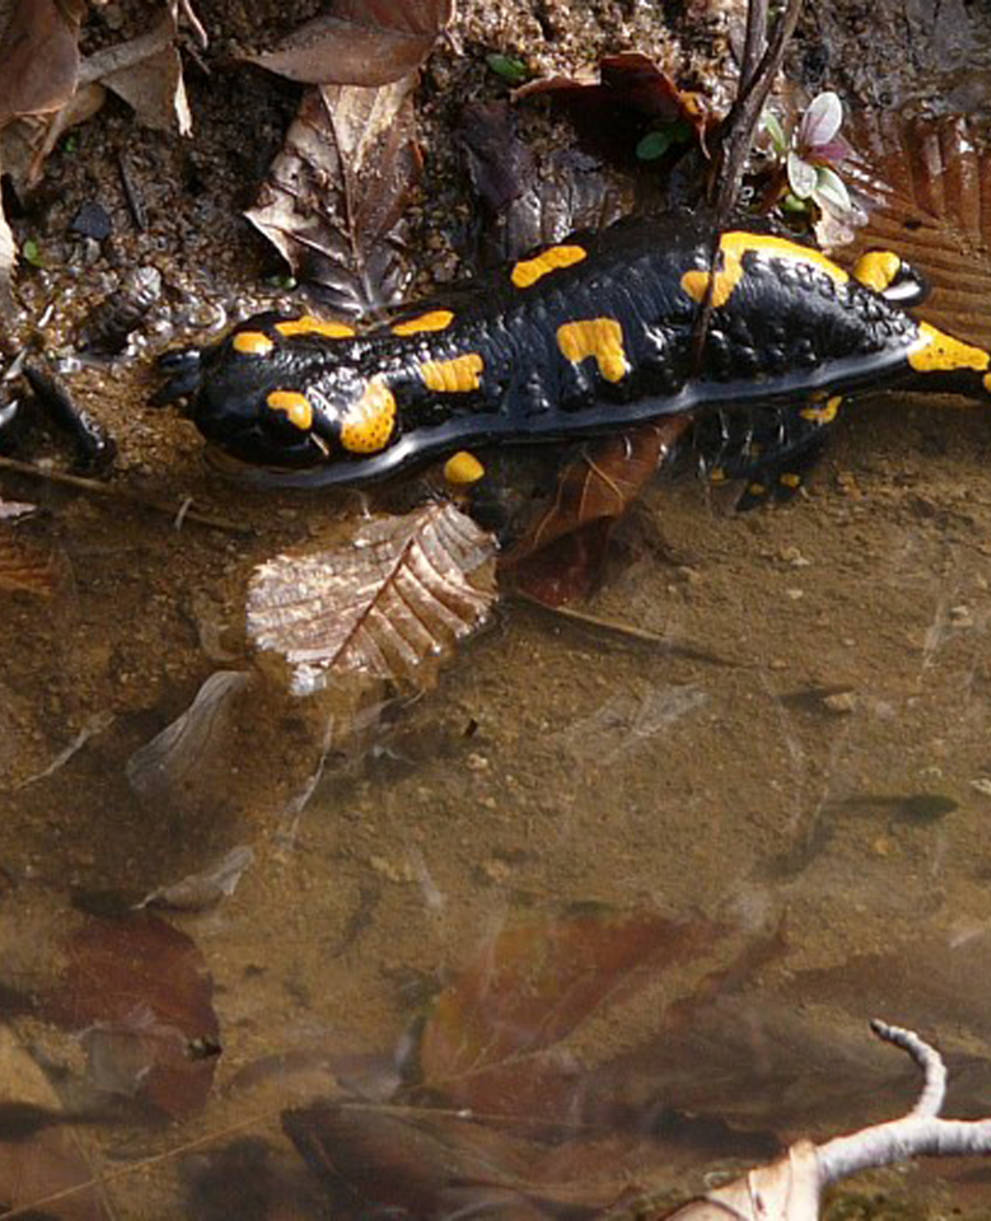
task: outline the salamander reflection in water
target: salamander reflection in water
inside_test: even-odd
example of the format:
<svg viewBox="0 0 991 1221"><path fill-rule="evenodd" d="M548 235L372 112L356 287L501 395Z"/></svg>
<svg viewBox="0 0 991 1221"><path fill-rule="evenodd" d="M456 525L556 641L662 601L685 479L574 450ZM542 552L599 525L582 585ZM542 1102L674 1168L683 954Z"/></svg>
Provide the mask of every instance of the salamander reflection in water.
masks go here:
<svg viewBox="0 0 991 1221"><path fill-rule="evenodd" d="M264 481L277 486L361 485L471 446L600 435L673 413L695 415L702 452L716 476L749 479L754 504L769 490L790 495L814 460L846 394L895 386L945 392L991 401L991 355L915 319L904 310L925 295L920 278L892 252L872 252L849 272L817 250L776 234L740 228L723 232L713 276L713 312L700 363L693 358L693 325L709 284L710 227L700 217L674 216L623 221L601 232L577 234L438 300L422 303L360 334L347 323L265 314L246 320L215 347L167 354L162 363L171 376L158 401L190 396L190 415L203 434L237 458L282 470L265 472Z"/></svg>

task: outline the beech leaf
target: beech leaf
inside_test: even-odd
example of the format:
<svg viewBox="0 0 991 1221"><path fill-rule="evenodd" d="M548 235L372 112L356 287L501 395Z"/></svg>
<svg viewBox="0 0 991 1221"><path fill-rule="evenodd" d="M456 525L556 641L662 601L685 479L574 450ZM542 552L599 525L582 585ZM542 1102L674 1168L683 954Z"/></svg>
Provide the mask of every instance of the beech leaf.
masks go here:
<svg viewBox="0 0 991 1221"><path fill-rule="evenodd" d="M180 1118L199 1112L209 1095L218 1049L219 1024L212 1005L213 984L199 949L188 936L156 917L142 913L118 920L91 919L71 932L62 946L66 962L59 983L40 998L39 1014L69 1030L82 1031L89 1058L89 1079L98 1089L134 1096L171 1117ZM214 1054L199 1055L198 1047Z"/></svg>
<svg viewBox="0 0 991 1221"><path fill-rule="evenodd" d="M560 473L553 503L534 521L499 562L500 573L509 576L517 590L548 606L560 606L576 597L587 596L600 572L611 529L674 452L679 439L692 425L688 417L674 416L645 424L611 437L591 441L584 446L580 455Z"/></svg>
<svg viewBox="0 0 991 1221"><path fill-rule="evenodd" d="M434 1094L439 1092L452 1105L490 1114L562 1118L568 1111L564 1098L573 1096L576 1081L559 1044L621 986L629 990L673 962L689 959L715 940L721 930L707 921L677 922L646 911L622 916L599 911L565 917L524 920L508 925L482 946L473 963L440 994L423 1030L419 1059L426 1087Z"/></svg>
<svg viewBox="0 0 991 1221"><path fill-rule="evenodd" d="M485 621L496 595L489 561L495 552L495 540L452 504L428 503L404 516L381 518L362 528L348 543L332 549L279 556L256 567L250 583L247 607L247 634L258 649L278 652L293 669L292 692L302 695L324 687L329 677L353 672L423 686L432 682L438 661Z"/></svg>
<svg viewBox="0 0 991 1221"><path fill-rule="evenodd" d="M850 137L857 154L845 168L845 179L859 202L868 206L868 222L855 233L852 246L844 249L845 258L879 247L893 249L923 273L933 288L924 310L927 321L985 347L991 343L991 324L986 307L991 275L991 154L970 122L960 117L904 119L896 113L868 110L854 117Z"/></svg>

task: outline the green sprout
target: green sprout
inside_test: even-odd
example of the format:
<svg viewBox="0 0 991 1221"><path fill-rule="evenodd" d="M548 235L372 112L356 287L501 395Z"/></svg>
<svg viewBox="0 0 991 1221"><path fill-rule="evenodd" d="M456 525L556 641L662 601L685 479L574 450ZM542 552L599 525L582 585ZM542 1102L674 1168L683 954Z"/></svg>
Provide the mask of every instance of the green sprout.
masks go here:
<svg viewBox="0 0 991 1221"><path fill-rule="evenodd" d="M526 63L519 59L499 53L489 53L485 58L489 68L511 85L517 85L528 79L530 72Z"/></svg>
<svg viewBox="0 0 991 1221"><path fill-rule="evenodd" d="M657 160L665 154L672 145L685 143L693 135L693 128L686 122L680 119L653 130L642 137L636 145L635 154L638 160L645 161Z"/></svg>
<svg viewBox="0 0 991 1221"><path fill-rule="evenodd" d="M32 266L38 268L43 268L45 264L38 244L34 238L28 238L23 243L21 249L21 255L24 260Z"/></svg>

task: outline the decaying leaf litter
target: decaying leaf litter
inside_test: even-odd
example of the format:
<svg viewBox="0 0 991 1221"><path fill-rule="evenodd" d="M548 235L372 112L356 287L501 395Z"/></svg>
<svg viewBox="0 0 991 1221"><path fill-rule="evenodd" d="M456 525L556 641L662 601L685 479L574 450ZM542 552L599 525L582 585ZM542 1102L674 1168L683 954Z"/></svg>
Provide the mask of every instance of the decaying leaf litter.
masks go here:
<svg viewBox="0 0 991 1221"><path fill-rule="evenodd" d="M165 522L129 528L126 546L93 507L76 501L41 523L76 557L74 619L40 623L36 605L12 607L13 630L33 661L29 681L20 681L16 660L5 682L12 692L4 711L27 750L37 752L38 773L77 732L95 705L122 713L125 742L92 740L75 757L74 770L52 779L19 814L6 861L28 862L41 878L76 881L80 902L96 905L101 884L119 893L133 887L135 904L154 888L211 865L247 830L263 855L238 887L233 908L266 932L254 945L269 945L286 964L284 999L275 1001L253 971L258 954L230 931L189 930L210 945L210 970L227 984L232 1007L222 1016L235 1041L225 1043L226 1064L247 1063L261 1046L271 1050L279 1014L287 1031L305 1014L353 1014L356 996L369 1030L377 1024L381 1036L364 1046L388 1047L395 984L382 977L358 992L357 948L373 962L417 962L428 973L442 960L457 961L455 926L471 927L470 912L483 919L519 885L541 895L559 892L563 866L577 897L625 898L637 883L676 905L691 901L710 909L730 895L753 904L756 896L743 885L747 863L781 847L782 827L768 813L765 847L759 805L786 813L805 788L814 805L820 785L863 786L877 791L876 779L846 728L819 715L782 722L771 694L751 705L746 734L737 733L731 706L697 666L665 661L663 668L625 650L602 655L603 644L570 634L535 651L547 628L515 621L516 640L501 633L470 655L469 673L447 677L431 710L412 709L366 767L337 785L331 825L314 828L313 812L302 822L293 862L320 844L337 866L335 894L315 893L290 882L327 877L325 868L272 875L276 827L259 816L263 797L257 778L246 779L240 795L234 776L220 800L201 795L188 814L121 816L134 801L123 786L108 789L107 774L187 706L199 682L215 668L198 654L238 656L237 629L224 621L224 602L241 585L249 566L234 539L192 542L189 528L171 539ZM861 475L829 490L838 502L816 503L818 525L795 520L748 525L701 516L698 489L651 500L651 511L663 515L663 534L650 533L642 519L631 540L642 561L614 593L625 614L638 607L664 632L687 626L696 637L762 660L770 686L853 689L852 725L881 756L894 787L964 784L983 775L980 752L959 739L954 771L939 776L907 774L883 755L913 729L924 736L927 723L955 724L961 676L970 676L969 718L980 710L981 592L954 551L973 558L981 520L980 486L967 486L961 475L980 448L981 431L965 421L945 436L945 424L918 417L907 425L882 411L880 430L865 421L851 436L866 442L839 452ZM872 893L885 894L886 860L903 876L906 861L942 872L966 846L969 823L980 813L966 794L950 840L937 826L931 843L915 829L894 829L886 847L870 839L875 825L867 818L840 832L831 846L812 847L790 901L800 920L824 882L859 902ZM595 775L595 734L617 732L604 671L646 700L661 682L701 681L712 701L702 721L665 722L663 734L643 739L650 749L623 753L623 767ZM198 443L166 419L138 420L129 404L122 434L133 441L123 469L158 492L175 495L177 471L198 498L223 508L226 494L196 469ZM929 566L942 571L948 599L923 646L929 662L921 709L914 714L899 702L898 734L876 736L885 697L912 686L914 666L901 660L897 624L914 625ZM953 945L981 946L970 922L979 920L979 850L943 897L924 886L927 901L913 903L914 882L904 888L905 916L931 912L938 956L940 922ZM295 745L307 732L278 710L256 705L250 731L234 752L238 760L257 759L267 784L297 792L284 778L301 765ZM321 532L310 503L302 509L279 496L237 493L235 504L261 531L254 563L284 546L284 532ZM856 641L862 624L886 623L891 646L868 656L888 674L880 693L865 671L842 660L839 643L823 657L822 630L836 616ZM557 771L555 746L542 740L566 729L576 715L588 725L588 796L576 798L566 778L547 792ZM727 762L735 777L732 793L680 787L696 732L714 742L712 717L724 717L712 763ZM395 915L403 912L403 923L423 910L448 914L420 946L377 956L384 936L395 942ZM191 254L220 268L259 254L258 248L218 243L204 211L205 233L191 237ZM754 729L764 729L774 772L790 778L787 801L766 794L767 765L754 774L750 753ZM812 567L839 568L840 582L827 599L808 587L802 607L789 597L811 556ZM40 721L25 694L36 690L39 635L56 661L56 676L44 682L43 734L23 732ZM94 827L107 824L80 814L79 798L91 790L113 814L114 845L94 848ZM299 930L304 921L333 930L333 945L344 948L343 970L328 973L325 958ZM132 605L123 640L116 634L100 658L100 600L117 611ZM701 832L742 867L716 876L693 842ZM883 589L898 570L880 558L899 550L909 569L902 602L898 580ZM952 989L923 1014L894 1015L908 1020L934 1023L951 1004ZM830 936L792 950L790 962L829 953ZM107 400L106 378L86 370L78 380L98 388L90 401L102 407ZM851 537L866 537L865 564L843 567ZM803 615L783 618L790 631L788 652L774 634L789 604ZM660 751L670 783L659 793L651 784ZM767 633L755 629L750 612L766 597ZM666 792L686 807L684 824L659 797ZM320 979L319 995L302 996L296 983ZM16 866L17 906L25 907L25 882ZM661 562L660 583L651 584L644 566ZM234 1015L255 1012L253 1027L239 1028ZM825 925L843 931L842 913L832 910ZM860 1040L847 1009L838 1024ZM906 553L902 530L908 524L917 537ZM745 607L749 629L745 641L736 626ZM782 896L764 887L759 901L775 903ZM564 688L569 662L582 668ZM430 878L434 901L421 905ZM977 631L963 627L962 605ZM519 708L519 691L528 691L528 707ZM338 817L351 804L360 817ZM92 638L79 634L79 613ZM614 811L605 832L601 812ZM665 860L679 861L676 876ZM188 594L176 608L177 590ZM217 581L218 565L230 571Z"/></svg>

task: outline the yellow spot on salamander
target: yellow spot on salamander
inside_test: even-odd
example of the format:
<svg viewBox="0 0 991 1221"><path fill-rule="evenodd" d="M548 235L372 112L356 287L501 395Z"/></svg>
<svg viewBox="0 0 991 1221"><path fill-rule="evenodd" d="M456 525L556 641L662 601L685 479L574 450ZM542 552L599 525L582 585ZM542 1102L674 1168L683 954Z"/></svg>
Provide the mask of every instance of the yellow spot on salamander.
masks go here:
<svg viewBox="0 0 991 1221"><path fill-rule="evenodd" d="M462 393L477 390L480 386L480 376L484 366L483 358L475 352L445 360L427 361L420 365L420 373L426 388L439 393Z"/></svg>
<svg viewBox="0 0 991 1221"><path fill-rule="evenodd" d="M710 469L709 474L709 479L712 484L720 484L726 482L726 474L724 469L720 467Z"/></svg>
<svg viewBox="0 0 991 1221"><path fill-rule="evenodd" d="M784 486L790 489L796 489L800 486L801 480L800 476L794 473L782 473L779 477L779 483Z"/></svg>
<svg viewBox="0 0 991 1221"><path fill-rule="evenodd" d="M394 429L397 407L394 395L387 385L379 378L372 378L367 384L361 397L349 410L342 419L340 437L341 443L348 452L367 454L378 452L387 445Z"/></svg>
<svg viewBox="0 0 991 1221"><path fill-rule="evenodd" d="M445 464L443 470L445 480L450 484L458 486L470 485L480 480L485 474L484 466L474 455L467 451L459 451L448 459Z"/></svg>
<svg viewBox="0 0 991 1221"><path fill-rule="evenodd" d="M842 396L837 395L829 398L823 406L811 406L801 409L800 416L806 420L823 424L828 424L834 420L842 403Z"/></svg>
<svg viewBox="0 0 991 1221"><path fill-rule="evenodd" d="M577 245L560 245L547 248L534 257L515 263L511 273L512 282L516 288L528 288L553 270L573 265L587 258L587 250Z"/></svg>
<svg viewBox="0 0 991 1221"><path fill-rule="evenodd" d="M757 482L753 482L748 485L747 490L748 494L755 497L760 497L765 495L767 491L766 486Z"/></svg>
<svg viewBox="0 0 991 1221"><path fill-rule="evenodd" d="M991 393L991 374L988 374L982 379L985 390Z"/></svg>
<svg viewBox="0 0 991 1221"><path fill-rule="evenodd" d="M622 328L619 322L612 318L600 317L567 323L558 327L556 334L559 349L565 358L576 363L590 356L595 358L601 375L606 381L619 382L629 370L624 349Z"/></svg>
<svg viewBox="0 0 991 1221"><path fill-rule="evenodd" d="M902 261L899 255L891 251L868 251L859 258L853 268L852 273L856 281L880 294L892 284L902 267Z"/></svg>
<svg viewBox="0 0 991 1221"><path fill-rule="evenodd" d="M991 356L988 352L960 341L925 322L919 324L919 337L908 351L908 362L913 369L919 372L949 372L963 370L986 371L991 363Z"/></svg>
<svg viewBox="0 0 991 1221"><path fill-rule="evenodd" d="M261 356L265 355L273 349L274 343L270 337L261 332L248 330L236 333L232 340L232 346L238 353Z"/></svg>
<svg viewBox="0 0 991 1221"><path fill-rule="evenodd" d="M400 336L408 336L428 332L436 332L446 329L453 320L454 316L452 310L440 309L426 312L413 318L394 324L391 329L394 334Z"/></svg>
<svg viewBox="0 0 991 1221"><path fill-rule="evenodd" d="M273 410L284 413L293 425L304 432L312 427L313 413L312 406L304 394L295 391L277 390L269 393L266 400L268 406Z"/></svg>
<svg viewBox="0 0 991 1221"><path fill-rule="evenodd" d="M275 329L282 335L286 337L305 334L314 334L333 339L351 337L355 335L355 329L348 324L334 320L323 320L310 315L302 316L277 323Z"/></svg>
<svg viewBox="0 0 991 1221"><path fill-rule="evenodd" d="M713 306L718 308L725 304L744 275L743 258L747 253L811 265L824 272L838 284L848 282L849 274L820 252L780 237L737 231L723 233L719 246L723 264L715 271L712 300ZM690 270L681 277L681 285L684 291L698 303L704 302L709 280L709 272L701 270Z"/></svg>

